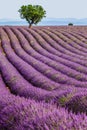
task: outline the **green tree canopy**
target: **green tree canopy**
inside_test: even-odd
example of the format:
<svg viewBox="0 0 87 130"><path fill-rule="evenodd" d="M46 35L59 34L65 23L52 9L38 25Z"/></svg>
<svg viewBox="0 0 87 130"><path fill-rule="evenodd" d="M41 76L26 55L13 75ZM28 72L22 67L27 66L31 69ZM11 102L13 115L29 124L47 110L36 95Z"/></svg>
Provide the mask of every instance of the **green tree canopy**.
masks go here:
<svg viewBox="0 0 87 130"><path fill-rule="evenodd" d="M29 23L29 27L33 26L32 25L32 24L36 24L41 21L42 18L45 17L47 16L45 16L46 12L43 8L42 6L38 5L24 5L22 6L21 7L18 11L20 13L20 17L23 19L27 19L25 20Z"/></svg>

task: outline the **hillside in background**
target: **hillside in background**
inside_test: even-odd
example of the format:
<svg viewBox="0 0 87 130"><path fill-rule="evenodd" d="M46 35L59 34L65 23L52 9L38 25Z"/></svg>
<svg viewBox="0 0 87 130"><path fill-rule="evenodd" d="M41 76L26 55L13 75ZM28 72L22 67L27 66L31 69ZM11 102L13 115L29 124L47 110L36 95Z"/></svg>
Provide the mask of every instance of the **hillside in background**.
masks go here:
<svg viewBox="0 0 87 130"><path fill-rule="evenodd" d="M46 18L42 20L38 25L44 26L47 25L68 25L68 23L73 23L75 25L87 25L87 18L82 19L68 18ZM28 25L28 24L25 20L17 19L18 20L14 19L0 19L0 25Z"/></svg>

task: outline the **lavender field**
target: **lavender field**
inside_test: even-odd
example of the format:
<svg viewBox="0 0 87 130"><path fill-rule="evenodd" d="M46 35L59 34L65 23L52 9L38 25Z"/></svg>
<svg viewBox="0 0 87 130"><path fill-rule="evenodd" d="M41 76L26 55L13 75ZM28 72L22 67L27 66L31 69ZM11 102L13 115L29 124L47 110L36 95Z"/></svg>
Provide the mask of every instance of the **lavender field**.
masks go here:
<svg viewBox="0 0 87 130"><path fill-rule="evenodd" d="M22 26L1 26L0 29L0 130L87 130L87 27L85 26L43 26L39 26L30 28Z"/></svg>

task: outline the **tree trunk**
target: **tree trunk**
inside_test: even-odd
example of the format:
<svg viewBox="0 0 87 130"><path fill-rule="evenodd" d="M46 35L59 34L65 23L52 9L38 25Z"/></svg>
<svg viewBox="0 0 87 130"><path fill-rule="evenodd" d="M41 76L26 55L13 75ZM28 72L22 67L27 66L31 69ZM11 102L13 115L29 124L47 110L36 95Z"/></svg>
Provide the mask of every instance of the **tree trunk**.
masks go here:
<svg viewBox="0 0 87 130"><path fill-rule="evenodd" d="M29 24L29 28L33 27L32 26L32 24Z"/></svg>

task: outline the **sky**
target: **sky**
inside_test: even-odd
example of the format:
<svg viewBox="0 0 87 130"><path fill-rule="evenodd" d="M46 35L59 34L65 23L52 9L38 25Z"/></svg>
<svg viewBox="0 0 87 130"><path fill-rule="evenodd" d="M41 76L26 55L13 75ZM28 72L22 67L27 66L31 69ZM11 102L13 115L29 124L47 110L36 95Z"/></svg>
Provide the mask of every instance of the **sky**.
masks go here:
<svg viewBox="0 0 87 130"><path fill-rule="evenodd" d="M49 18L76 18L80 19L83 18L87 18L87 0L0 0L0 19L20 19L20 16L18 12L19 8L23 5L33 4L34 5L41 5L46 11L46 17Z"/></svg>

